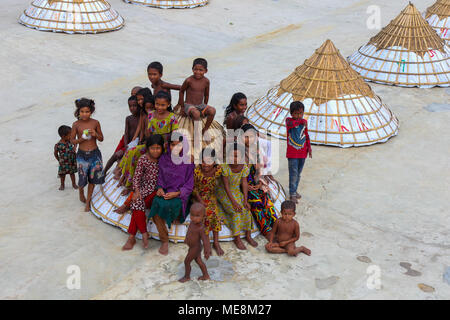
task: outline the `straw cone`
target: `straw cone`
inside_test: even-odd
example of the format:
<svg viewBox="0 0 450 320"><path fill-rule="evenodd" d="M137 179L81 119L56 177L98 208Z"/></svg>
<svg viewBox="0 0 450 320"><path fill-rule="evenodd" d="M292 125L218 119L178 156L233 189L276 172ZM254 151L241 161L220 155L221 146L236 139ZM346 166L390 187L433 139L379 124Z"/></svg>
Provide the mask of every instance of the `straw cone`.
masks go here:
<svg viewBox="0 0 450 320"><path fill-rule="evenodd" d="M450 50L436 32L420 14L418 10L410 3L404 10L365 45L347 59L351 65L366 80L386 84L410 87L416 86L426 88L437 86L446 87L450 85L450 71L449 56Z"/></svg>
<svg viewBox="0 0 450 320"><path fill-rule="evenodd" d="M107 1L101 0L34 0L31 4L29 8L24 11L19 20L20 23L28 27L43 31L49 31L71 33L96 33L117 30L123 27L124 21L122 17L113 9Z"/></svg>
<svg viewBox="0 0 450 320"><path fill-rule="evenodd" d="M125 2L135 4L139 4L151 7L166 8L192 8L206 5L208 2L208 0L124 0Z"/></svg>
<svg viewBox="0 0 450 320"><path fill-rule="evenodd" d="M269 134L282 139L286 139L286 132L285 119L290 116L289 109L290 103L294 101L302 101L305 106L305 117L308 121L308 129L310 137L312 143L345 147L367 145L386 141L392 136L398 134L398 120L374 93L368 84L349 65L329 39L316 52L277 86L255 102L247 111L247 116L252 124L261 130L267 130Z"/></svg>
<svg viewBox="0 0 450 320"><path fill-rule="evenodd" d="M447 45L449 45L450 41L450 0L439 0L427 9L425 14L425 18L432 27L438 34L441 38L445 40Z"/></svg>

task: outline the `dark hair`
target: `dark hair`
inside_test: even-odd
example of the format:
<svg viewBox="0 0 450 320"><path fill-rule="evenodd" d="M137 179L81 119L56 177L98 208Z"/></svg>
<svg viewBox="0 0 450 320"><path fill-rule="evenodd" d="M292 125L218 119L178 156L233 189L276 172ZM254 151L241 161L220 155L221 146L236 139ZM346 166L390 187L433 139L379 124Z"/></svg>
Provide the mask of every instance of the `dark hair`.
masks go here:
<svg viewBox="0 0 450 320"><path fill-rule="evenodd" d="M58 133L61 138L67 135L71 132L71 127L64 125L63 125L58 128Z"/></svg>
<svg viewBox="0 0 450 320"><path fill-rule="evenodd" d="M236 130L242 128L243 124L243 123L246 119L248 121L250 120L246 117L242 115L238 115L233 122L232 127L232 129Z"/></svg>
<svg viewBox="0 0 450 320"><path fill-rule="evenodd" d="M244 133L249 130L252 129L256 131L257 131L255 127L253 125L249 124L246 124L242 126L241 129L242 129Z"/></svg>
<svg viewBox="0 0 450 320"><path fill-rule="evenodd" d="M80 109L88 106L92 114L95 110L95 104L94 100L85 98L81 98L76 100L75 99L75 103L76 109L74 113L74 116L78 119L79 119L80 111Z"/></svg>
<svg viewBox="0 0 450 320"><path fill-rule="evenodd" d="M247 99L247 98L244 93L239 92L234 94L233 95L230 101L230 102L225 111L224 122L225 124L225 121L228 115L232 113L234 111L234 107L238 104L241 99Z"/></svg>
<svg viewBox="0 0 450 320"><path fill-rule="evenodd" d="M302 102L298 101L295 101L290 104L290 112L291 116L294 112L301 110L305 111L304 110L304 106Z"/></svg>
<svg viewBox="0 0 450 320"><path fill-rule="evenodd" d="M151 134L146 140L146 147L147 149L151 146L156 144L161 146L164 151L164 139L162 135L158 134Z"/></svg>
<svg viewBox="0 0 450 320"><path fill-rule="evenodd" d="M286 201L282 202L281 206L281 210L289 209L293 209L295 213L296 208L296 206L295 202L294 202L290 200L284 200Z"/></svg>
<svg viewBox="0 0 450 320"><path fill-rule="evenodd" d="M163 70L163 65L159 62L155 61L151 63L150 63L147 68L147 73L149 70L150 69L156 69L162 76Z"/></svg>
<svg viewBox="0 0 450 320"><path fill-rule="evenodd" d="M137 97L135 96L131 96L128 98L128 102L133 101L137 101Z"/></svg>
<svg viewBox="0 0 450 320"><path fill-rule="evenodd" d="M142 88L136 93L136 97L137 95L141 95L145 98L144 99L147 97L153 96L151 90L147 87L143 88Z"/></svg>
<svg viewBox="0 0 450 320"><path fill-rule="evenodd" d="M202 66L206 69L207 69L207 60L203 58L197 58L193 61L193 65L192 68L193 68L198 64Z"/></svg>
<svg viewBox="0 0 450 320"><path fill-rule="evenodd" d="M165 99L168 103L169 105L167 110L170 112L174 111L173 110L171 104L171 96L168 92L161 90L154 96L154 101L156 101L156 99Z"/></svg>

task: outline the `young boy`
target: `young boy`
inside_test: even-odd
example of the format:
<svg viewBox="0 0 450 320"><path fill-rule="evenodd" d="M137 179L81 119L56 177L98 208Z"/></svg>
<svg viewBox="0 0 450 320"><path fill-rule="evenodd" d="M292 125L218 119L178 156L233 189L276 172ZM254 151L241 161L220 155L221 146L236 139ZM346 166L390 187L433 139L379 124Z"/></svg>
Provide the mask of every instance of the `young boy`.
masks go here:
<svg viewBox="0 0 450 320"><path fill-rule="evenodd" d="M137 100L136 96L130 96L128 100L128 105L131 115L127 116L125 122L125 132L123 138L123 145L121 142L112 156L108 161L104 169L104 174L106 174L113 164L121 159L126 151L129 143L132 142L132 138L133 138L138 126L140 117L138 103L137 105Z"/></svg>
<svg viewBox="0 0 450 320"><path fill-rule="evenodd" d="M153 62L148 65L147 71L148 77L148 78L152 85L153 93L154 96L161 90L168 92L171 97L171 90L180 90L180 85L171 84L162 80L163 71L163 67L161 63L159 62Z"/></svg>
<svg viewBox="0 0 450 320"><path fill-rule="evenodd" d="M76 146L70 142L71 127L63 125L58 128L58 133L61 139L54 147L54 155L57 161L59 162L58 175L60 177L61 183L59 190L65 190L65 177L68 173L71 179L73 188L78 190L78 188L75 182L75 173L77 172L76 153Z"/></svg>
<svg viewBox="0 0 450 320"><path fill-rule="evenodd" d="M209 79L205 77L207 70L207 61L201 57L194 60L192 70L193 74L185 80L180 89L179 100L178 104L181 106L181 113L186 116L190 117L194 120L199 120L206 115L207 119L205 126L202 131L203 135L210 126L216 113L215 108L208 106L210 83ZM186 98L184 101L184 94L186 91Z"/></svg>
<svg viewBox="0 0 450 320"><path fill-rule="evenodd" d="M273 253L287 253L291 256L297 256L297 254L302 252L309 256L311 255L311 250L303 246L299 247L295 247L295 243L300 237L300 231L298 222L293 219L296 213L296 207L295 202L287 200L281 204L281 219L276 220L273 226L273 230L269 235L269 243L267 243L265 247L268 252Z"/></svg>
<svg viewBox="0 0 450 320"><path fill-rule="evenodd" d="M73 123L70 138L71 143L80 145L77 154L77 158L79 178L78 184L80 201L85 203L85 212L89 212L92 195L95 184L103 184L104 180L102 160L102 156L97 144L97 140L102 141L104 140L99 121L91 118L92 113L95 111L95 104L93 100L84 98L75 100L76 110L74 114L78 121ZM88 184L87 199L84 195L84 187Z"/></svg>
<svg viewBox="0 0 450 320"><path fill-rule="evenodd" d="M296 203L302 196L296 192L300 181L301 172L304 166L307 155L312 159L312 151L307 128L307 120L303 119L304 109L303 102L295 101L290 104L290 113L292 117L287 117L286 120L287 142L287 147L286 156L288 160L289 174L289 187L290 199Z"/></svg>
<svg viewBox="0 0 450 320"><path fill-rule="evenodd" d="M190 217L191 221L184 241L188 246L189 250L184 262L185 266L185 276L178 281L183 282L190 281L191 265L192 260L195 260L201 270L203 275L197 279L199 280L209 280L210 278L206 266L202 260L201 256L202 248L202 241L204 246L204 255L206 260L208 260L211 254L211 248L209 239L204 230L204 220L206 212L205 206L197 202L190 207Z"/></svg>

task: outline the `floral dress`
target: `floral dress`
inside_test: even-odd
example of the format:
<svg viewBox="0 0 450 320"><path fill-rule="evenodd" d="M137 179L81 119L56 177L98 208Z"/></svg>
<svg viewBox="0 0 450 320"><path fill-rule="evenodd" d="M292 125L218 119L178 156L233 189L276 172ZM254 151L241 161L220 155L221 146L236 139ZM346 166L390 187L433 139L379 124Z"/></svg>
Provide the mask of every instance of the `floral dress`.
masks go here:
<svg viewBox="0 0 450 320"><path fill-rule="evenodd" d="M135 172L133 179L133 185L134 189L138 189L142 198L131 202L130 210L136 210L145 211L146 208L145 203L145 198L150 195L154 192L156 188L156 184L158 176L159 168L158 163L150 160L145 156L139 159Z"/></svg>
<svg viewBox="0 0 450 320"><path fill-rule="evenodd" d="M232 203L228 197L221 179L217 188L216 189L216 196L218 200L218 207L220 216L231 231L233 236L238 236L243 231L247 231L251 230L252 224L252 218L251 214L244 206L244 196L240 187L242 178L249 176L249 169L247 165L244 165L241 171L235 174L227 164L222 164L222 175L228 178L230 191L237 202L242 208L242 212L235 212Z"/></svg>
<svg viewBox="0 0 450 320"><path fill-rule="evenodd" d="M270 194L260 189L248 192L248 201L251 207L251 211L263 235L265 235L272 230L273 223L277 220L277 217L272 200L270 198ZM256 169L253 164L250 168L250 173L248 176L248 184L253 186L259 183L255 179L256 173Z"/></svg>
<svg viewBox="0 0 450 320"><path fill-rule="evenodd" d="M145 144L141 144L127 151L123 157L119 165L122 169L122 173L125 177L125 187L129 188L132 186L134 173L139 159L142 155L146 153L146 149ZM149 113L148 128L151 134L159 134L164 135L169 134L174 130L178 129L178 123L174 113L170 113L167 117L161 120L157 119L154 115L156 111Z"/></svg>
<svg viewBox="0 0 450 320"><path fill-rule="evenodd" d="M75 147L71 142L64 143L60 141L55 145L55 149L58 155L59 162L58 175L73 174L77 172L77 167L76 158Z"/></svg>
<svg viewBox="0 0 450 320"><path fill-rule="evenodd" d="M199 165L194 171L194 185L193 196L198 195L206 205L206 217L204 222L206 235L211 231L216 232L221 232L221 227L222 221L220 217L217 204L217 200L215 192L218 181L222 173L222 169L220 166L216 168L214 175L212 177L208 177L204 176Z"/></svg>

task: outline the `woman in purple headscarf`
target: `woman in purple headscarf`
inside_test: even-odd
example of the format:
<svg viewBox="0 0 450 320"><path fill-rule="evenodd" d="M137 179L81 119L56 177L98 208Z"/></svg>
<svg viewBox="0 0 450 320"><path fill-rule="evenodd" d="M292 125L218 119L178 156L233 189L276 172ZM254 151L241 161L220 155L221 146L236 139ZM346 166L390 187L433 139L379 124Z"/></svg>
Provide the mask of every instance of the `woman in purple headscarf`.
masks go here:
<svg viewBox="0 0 450 320"><path fill-rule="evenodd" d="M169 149L159 158L159 171L157 183L157 191L156 196L153 201L149 217L152 218L158 230L160 240L162 243L159 252L164 255L168 255L168 245L169 239L166 224L170 227L174 220L178 220L182 224L189 213L187 209L188 200L193 190L194 184L194 171L195 165L191 163L191 158L183 155L183 150L187 150L187 140L185 144L182 135L179 139L170 139L169 144Z"/></svg>

